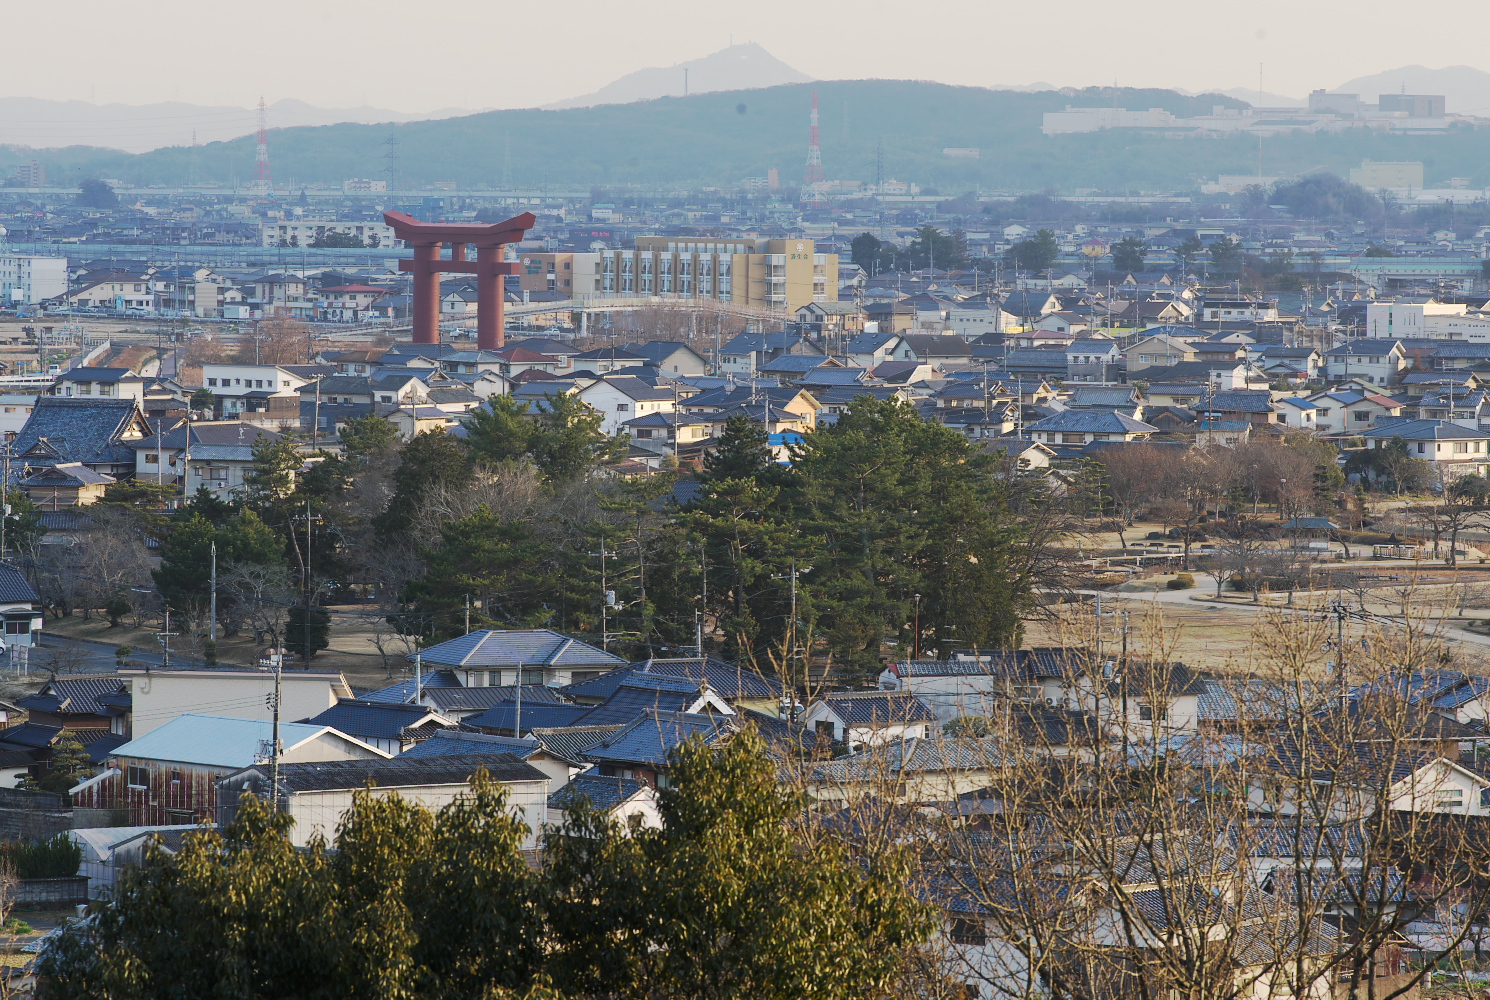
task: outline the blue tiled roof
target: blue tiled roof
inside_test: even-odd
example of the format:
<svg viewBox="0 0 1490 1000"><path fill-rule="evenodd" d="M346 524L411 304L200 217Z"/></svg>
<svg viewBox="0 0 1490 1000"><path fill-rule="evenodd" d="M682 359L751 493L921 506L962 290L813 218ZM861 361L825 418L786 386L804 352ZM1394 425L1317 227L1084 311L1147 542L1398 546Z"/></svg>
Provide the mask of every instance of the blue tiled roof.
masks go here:
<svg viewBox="0 0 1490 1000"><path fill-rule="evenodd" d="M513 738L453 730L440 730L428 739L420 741L398 755L399 758L468 755L485 753L525 757L541 746L536 740Z"/></svg>
<svg viewBox="0 0 1490 1000"><path fill-rule="evenodd" d="M414 699L416 679L410 678L360 696L361 701L411 703ZM427 690L431 688L457 688L462 686L453 671L438 669L425 672L422 677L423 687Z"/></svg>
<svg viewBox="0 0 1490 1000"><path fill-rule="evenodd" d="M36 602L40 600L38 594L25 578L15 569L7 564L0 563L0 602L8 603L29 602Z"/></svg>
<svg viewBox="0 0 1490 1000"><path fill-rule="evenodd" d="M570 697L596 699L609 697L628 678L637 673L707 681L711 690L725 701L777 699L783 690L780 682L743 667L738 667L712 657L704 658L650 659L636 662L593 678L568 685L560 690Z"/></svg>
<svg viewBox="0 0 1490 1000"><path fill-rule="evenodd" d="M53 464L77 461L87 464L135 464L134 447L121 443L121 438L138 411L134 399L93 399L41 396L13 444L13 454L27 457L28 464Z"/></svg>
<svg viewBox="0 0 1490 1000"><path fill-rule="evenodd" d="M450 666L494 667L499 666L614 666L624 663L623 659L579 640L573 639L548 629L529 629L525 630L481 630L422 650L423 663Z"/></svg>
<svg viewBox="0 0 1490 1000"><path fill-rule="evenodd" d="M707 743L712 743L731 730L724 719L703 715L696 715L673 712L648 712L620 730L608 739L589 748L584 754L585 758L600 762L611 761L665 766L670 753L693 736L699 736Z"/></svg>
<svg viewBox="0 0 1490 1000"><path fill-rule="evenodd" d="M636 675L626 680L604 703L590 711L583 719L588 724L626 723L649 711L685 712L692 708L701 696L702 687L701 683L672 678L663 678Z"/></svg>
<svg viewBox="0 0 1490 1000"><path fill-rule="evenodd" d="M442 713L468 713L489 708L504 701L515 700L515 686L499 687L434 687L425 689L424 700ZM557 690L541 685L523 685L523 705L559 702L563 700Z"/></svg>
<svg viewBox="0 0 1490 1000"><path fill-rule="evenodd" d="M575 776L570 782L549 796L548 803L550 808L565 809L578 798L585 798L593 808L599 811L609 810L629 799L648 787L645 781L615 777L609 777L587 772Z"/></svg>
<svg viewBox="0 0 1490 1000"><path fill-rule="evenodd" d="M518 715L518 704L514 701L505 701L495 705L478 715L465 718L464 724L478 728L511 730L520 724L525 731L537 727L560 727L582 724L581 720L592 711L593 707L558 703L522 703L520 719Z"/></svg>

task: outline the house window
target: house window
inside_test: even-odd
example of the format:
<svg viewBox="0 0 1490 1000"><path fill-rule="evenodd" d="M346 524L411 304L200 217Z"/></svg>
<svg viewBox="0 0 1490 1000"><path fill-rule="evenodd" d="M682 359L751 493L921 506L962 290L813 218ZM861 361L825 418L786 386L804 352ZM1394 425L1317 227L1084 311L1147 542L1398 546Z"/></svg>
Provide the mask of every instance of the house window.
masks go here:
<svg viewBox="0 0 1490 1000"><path fill-rule="evenodd" d="M1147 721L1164 720L1167 715L1165 707L1161 706L1141 705L1139 709L1140 721Z"/></svg>
<svg viewBox="0 0 1490 1000"><path fill-rule="evenodd" d="M178 785L182 783L184 779L183 772L179 769L171 769L169 773L169 779L171 784Z"/></svg>
<svg viewBox="0 0 1490 1000"><path fill-rule="evenodd" d="M980 946L986 944L986 930L981 922L962 918L954 918L952 922L949 935L952 942L956 944Z"/></svg>
<svg viewBox="0 0 1490 1000"><path fill-rule="evenodd" d="M818 734L831 740L834 735L834 727L831 720L819 720L815 722L815 730Z"/></svg>
<svg viewBox="0 0 1490 1000"><path fill-rule="evenodd" d="M8 635L24 635L29 634L31 630L30 623L30 618L24 619L8 619L5 623L5 633Z"/></svg>
<svg viewBox="0 0 1490 1000"><path fill-rule="evenodd" d="M1418 454L1426 454L1426 444L1422 442L1417 443L1416 448Z"/></svg>
<svg viewBox="0 0 1490 1000"><path fill-rule="evenodd" d="M207 386L212 387L216 387L218 384L218 380L215 378L208 378L206 381Z"/></svg>
<svg viewBox="0 0 1490 1000"><path fill-rule="evenodd" d="M145 453L144 460L145 464L159 464L159 457L158 453Z"/></svg>
<svg viewBox="0 0 1490 1000"><path fill-rule="evenodd" d="M629 403L618 403L616 407L617 412L624 412L629 411Z"/></svg>
<svg viewBox="0 0 1490 1000"><path fill-rule="evenodd" d="M1451 790L1442 790L1435 793L1434 806L1441 806L1462 807L1464 803L1464 789L1453 789Z"/></svg>
<svg viewBox="0 0 1490 1000"><path fill-rule="evenodd" d="M390 395L382 395L379 400L383 403L392 403L394 398Z"/></svg>
<svg viewBox="0 0 1490 1000"><path fill-rule="evenodd" d="M129 787L136 788L149 788L149 771L147 767L130 765L127 770L127 780Z"/></svg>

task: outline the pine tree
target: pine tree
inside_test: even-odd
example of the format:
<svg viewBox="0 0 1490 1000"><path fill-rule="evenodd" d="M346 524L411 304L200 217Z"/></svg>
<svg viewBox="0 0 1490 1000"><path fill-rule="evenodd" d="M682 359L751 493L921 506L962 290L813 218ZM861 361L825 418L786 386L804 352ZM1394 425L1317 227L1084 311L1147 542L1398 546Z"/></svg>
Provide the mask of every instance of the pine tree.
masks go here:
<svg viewBox="0 0 1490 1000"><path fill-rule="evenodd" d="M491 463L500 463L518 460L526 455L534 436L534 423L527 418L528 404L508 396L493 395L486 404L468 411L463 422L466 429L466 441L474 456Z"/></svg>
<svg viewBox="0 0 1490 1000"><path fill-rule="evenodd" d="M766 431L744 415L736 414L728 418L715 449L704 456L704 478L710 481L729 479L756 479L761 472L773 464L773 456Z"/></svg>

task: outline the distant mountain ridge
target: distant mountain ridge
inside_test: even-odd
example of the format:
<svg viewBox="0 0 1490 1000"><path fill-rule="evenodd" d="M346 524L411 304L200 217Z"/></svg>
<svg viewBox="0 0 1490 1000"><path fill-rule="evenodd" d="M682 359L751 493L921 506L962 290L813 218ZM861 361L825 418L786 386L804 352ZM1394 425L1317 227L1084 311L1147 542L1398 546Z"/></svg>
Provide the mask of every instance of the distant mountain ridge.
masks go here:
<svg viewBox="0 0 1490 1000"><path fill-rule="evenodd" d="M684 96L685 74L688 95L754 89L797 83L809 82L813 79L774 57L761 46L753 42L733 45L704 57L665 68L647 68L630 73L590 94L564 100L542 106L544 110L556 110L610 104L623 104L672 96Z"/></svg>
<svg viewBox="0 0 1490 1000"><path fill-rule="evenodd" d="M23 97L0 97L0 143L43 149L83 146L117 149L129 153L141 153L167 146L183 146L228 140L253 133L258 128L257 109L228 106L204 106L181 102L165 102L143 105L105 104ZM267 107L270 128L329 125L343 122L376 123L439 119L474 113L469 109L450 108L424 113L404 113L367 106L352 108L322 108L294 99L283 99Z"/></svg>
<svg viewBox="0 0 1490 1000"><path fill-rule="evenodd" d="M1358 93L1364 102L1375 103L1380 95L1399 93L1445 95L1446 109L1449 113L1490 117L1490 73L1468 66L1453 66L1436 69L1413 65L1355 78L1333 89L1335 93Z"/></svg>
<svg viewBox="0 0 1490 1000"><path fill-rule="evenodd" d="M1068 184L1119 188L1189 174L1188 160L1217 144L1169 143L1162 153L1143 152L1148 140L1113 133L1053 142L1040 134L1043 114L1070 105L1163 108L1181 117L1210 113L1214 106L1242 107L1243 103L1214 93L1190 97L1168 90L1097 88L1026 93L901 80L839 80L720 92L563 110L511 109L447 119L373 125L351 124L273 129L268 140L274 176L300 185L339 186L344 179L382 175L390 133L398 139L398 177L411 188L446 182L458 189L540 185L587 189L609 185L698 184L732 186L776 168L784 185L800 179L806 157L809 110L814 92L820 99L822 159L827 178L864 181L882 169L885 176L957 193L977 189L1041 189ZM249 136L192 147L176 146L134 156L87 148L42 151L38 156L56 185L73 185L88 177L117 178L128 186L241 181L254 175L254 138ZM0 148L0 176L31 152ZM1088 163L1071 152L1112 147L1101 162ZM1255 148L1243 162L1255 164Z"/></svg>

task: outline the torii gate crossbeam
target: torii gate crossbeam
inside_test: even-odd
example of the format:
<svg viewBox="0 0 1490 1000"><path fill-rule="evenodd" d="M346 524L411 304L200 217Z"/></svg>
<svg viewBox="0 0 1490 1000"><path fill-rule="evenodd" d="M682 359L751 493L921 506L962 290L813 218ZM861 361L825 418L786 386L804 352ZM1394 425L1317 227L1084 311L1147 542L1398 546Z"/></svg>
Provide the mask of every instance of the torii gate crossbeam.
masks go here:
<svg viewBox="0 0 1490 1000"><path fill-rule="evenodd" d="M537 220L532 213L524 213L508 220L491 224L422 222L405 213L394 211L384 213L384 221L414 250L413 260L400 260L399 269L413 273L411 316L414 343L438 344L440 327L440 273L463 273L476 275L478 300L477 343L478 349L498 349L504 346L504 276L517 273L518 264L501 260L503 245L520 241ZM476 246L476 261L468 261L466 255L468 244ZM451 258L445 261L441 256L444 244L451 243Z"/></svg>

